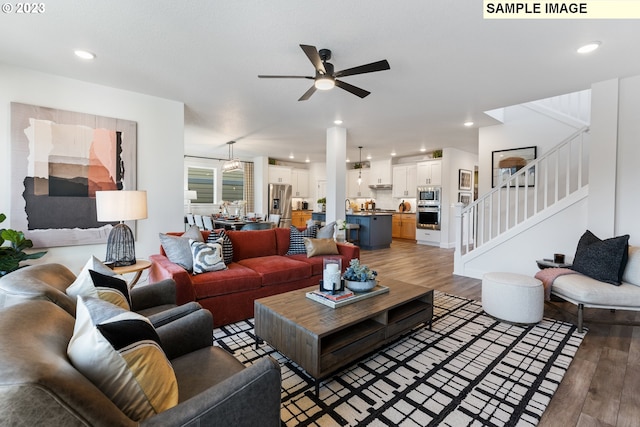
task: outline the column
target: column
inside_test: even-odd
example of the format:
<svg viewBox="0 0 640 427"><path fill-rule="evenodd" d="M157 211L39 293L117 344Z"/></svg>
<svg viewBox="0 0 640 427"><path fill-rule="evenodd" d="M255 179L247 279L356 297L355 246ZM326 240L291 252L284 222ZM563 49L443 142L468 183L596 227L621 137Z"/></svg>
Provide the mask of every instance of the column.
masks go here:
<svg viewBox="0 0 640 427"><path fill-rule="evenodd" d="M341 127L333 127L327 129L326 151L326 170L327 174L326 189L327 193L326 216L326 223L332 222L338 219L345 219L346 181L346 129Z"/></svg>

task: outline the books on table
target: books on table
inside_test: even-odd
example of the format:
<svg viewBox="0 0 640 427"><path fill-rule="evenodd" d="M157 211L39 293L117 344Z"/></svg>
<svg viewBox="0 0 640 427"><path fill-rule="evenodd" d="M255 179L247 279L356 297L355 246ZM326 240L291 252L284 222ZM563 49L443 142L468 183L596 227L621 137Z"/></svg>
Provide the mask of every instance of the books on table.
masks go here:
<svg viewBox="0 0 640 427"><path fill-rule="evenodd" d="M389 288L378 284L373 290L365 293L357 293L347 290L333 295L330 293L326 293L319 290L310 291L306 293L306 297L312 300L333 308L340 307L346 305L384 293L389 292Z"/></svg>

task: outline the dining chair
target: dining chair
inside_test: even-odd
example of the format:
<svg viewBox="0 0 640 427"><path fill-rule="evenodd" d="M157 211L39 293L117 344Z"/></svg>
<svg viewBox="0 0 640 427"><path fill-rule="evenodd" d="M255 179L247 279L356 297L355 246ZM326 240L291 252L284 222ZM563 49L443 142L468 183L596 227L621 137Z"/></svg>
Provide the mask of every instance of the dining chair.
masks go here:
<svg viewBox="0 0 640 427"><path fill-rule="evenodd" d="M213 222L211 216L207 215L203 215L202 218L204 226L204 229L209 230L213 230L214 228Z"/></svg>
<svg viewBox="0 0 640 427"><path fill-rule="evenodd" d="M204 223L202 217L202 215L196 214L194 216L195 223L200 229L204 229L205 228Z"/></svg>
<svg viewBox="0 0 640 427"><path fill-rule="evenodd" d="M242 226L241 231L256 230L262 230L269 229L273 228L273 224L270 222L249 222Z"/></svg>
<svg viewBox="0 0 640 427"><path fill-rule="evenodd" d="M270 214L268 218L268 221L276 225L274 226L277 227L278 227L280 223L280 218L281 216L277 214Z"/></svg>
<svg viewBox="0 0 640 427"><path fill-rule="evenodd" d="M185 215L187 224L190 226L195 224L194 215L192 214L187 214Z"/></svg>

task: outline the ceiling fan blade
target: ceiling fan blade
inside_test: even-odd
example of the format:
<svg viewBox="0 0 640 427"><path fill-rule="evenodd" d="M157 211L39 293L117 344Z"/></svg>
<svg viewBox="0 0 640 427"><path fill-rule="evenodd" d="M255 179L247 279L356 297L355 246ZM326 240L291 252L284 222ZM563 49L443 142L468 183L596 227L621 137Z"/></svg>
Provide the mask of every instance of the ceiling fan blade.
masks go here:
<svg viewBox="0 0 640 427"><path fill-rule="evenodd" d="M390 69L390 66L387 60L379 61L339 71L334 74L334 77L342 77L359 74L381 71Z"/></svg>
<svg viewBox="0 0 640 427"><path fill-rule="evenodd" d="M318 52L317 48L315 46L305 45L300 44L300 46L313 65L316 70L322 74L326 74L326 70Z"/></svg>
<svg viewBox="0 0 640 427"><path fill-rule="evenodd" d="M313 85L297 100L299 101L303 101L307 100L315 93L316 89L315 85Z"/></svg>
<svg viewBox="0 0 640 427"><path fill-rule="evenodd" d="M308 76L302 76L282 75L258 75L259 78L295 78L314 79L314 77Z"/></svg>
<svg viewBox="0 0 640 427"><path fill-rule="evenodd" d="M338 80L335 80L335 84L342 89L343 89L361 98L367 97L370 93L370 92L342 81Z"/></svg>

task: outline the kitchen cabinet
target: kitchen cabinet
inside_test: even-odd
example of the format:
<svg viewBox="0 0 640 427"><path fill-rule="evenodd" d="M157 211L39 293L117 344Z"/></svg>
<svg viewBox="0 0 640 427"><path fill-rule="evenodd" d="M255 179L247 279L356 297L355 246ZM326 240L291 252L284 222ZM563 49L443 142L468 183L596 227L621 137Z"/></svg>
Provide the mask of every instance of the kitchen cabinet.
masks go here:
<svg viewBox="0 0 640 427"><path fill-rule="evenodd" d="M312 218L312 212L308 210L292 210L292 225L298 228L306 227L306 222Z"/></svg>
<svg viewBox="0 0 640 427"><path fill-rule="evenodd" d="M368 185L370 173L370 169L348 169L347 172L346 198L366 198L370 197L371 192ZM359 173L361 173L362 179L362 183L358 186L358 181Z"/></svg>
<svg viewBox="0 0 640 427"><path fill-rule="evenodd" d="M292 197L309 197L309 171L302 169L292 169L291 174L292 193Z"/></svg>
<svg viewBox="0 0 640 427"><path fill-rule="evenodd" d="M422 244L436 246L440 246L441 234L441 230L421 229L416 229L416 239L418 244Z"/></svg>
<svg viewBox="0 0 640 427"><path fill-rule="evenodd" d="M393 167L393 185L392 196L396 198L408 198L406 197L415 198L417 195L416 191L417 183L417 166L413 164L411 165L397 165Z"/></svg>
<svg viewBox="0 0 640 427"><path fill-rule="evenodd" d="M268 167L268 173L269 183L291 184L292 180L292 168L284 166L270 165Z"/></svg>
<svg viewBox="0 0 640 427"><path fill-rule="evenodd" d="M368 184L374 186L390 186L392 183L392 172L391 159L385 160L374 161L370 162L370 173L369 177Z"/></svg>
<svg viewBox="0 0 640 427"><path fill-rule="evenodd" d="M442 166L441 160L431 160L417 163L417 186L423 186L425 185L440 186L442 182L441 174Z"/></svg>
<svg viewBox="0 0 640 427"><path fill-rule="evenodd" d="M416 240L416 217L414 213L394 213L392 221L392 237L412 240Z"/></svg>

